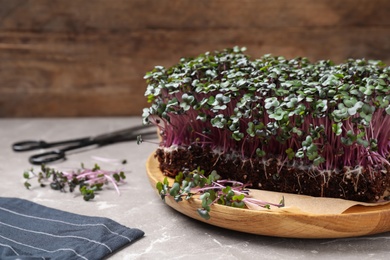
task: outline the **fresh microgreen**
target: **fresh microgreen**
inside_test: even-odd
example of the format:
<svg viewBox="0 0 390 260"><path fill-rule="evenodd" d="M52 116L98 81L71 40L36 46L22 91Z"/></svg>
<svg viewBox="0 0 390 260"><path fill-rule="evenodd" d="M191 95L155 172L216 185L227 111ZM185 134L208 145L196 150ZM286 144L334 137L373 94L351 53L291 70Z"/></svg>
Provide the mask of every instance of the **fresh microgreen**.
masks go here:
<svg viewBox="0 0 390 260"><path fill-rule="evenodd" d="M326 59L313 63L306 58L287 59L280 56L265 55L258 59L252 59L244 54L245 48L236 47L222 51L208 52L193 58L182 58L179 63L169 68L157 66L145 76L148 86L145 94L151 105L143 110L143 119L145 123L154 124L161 129L161 147L201 145L208 146L222 153L238 152L245 160L258 156L264 158L280 157L280 161L288 161L297 165L311 165L320 170L340 170L344 167L353 167L359 165L372 171L388 160L390 151L390 68L380 62L362 59L349 59L338 65Z"/></svg>
<svg viewBox="0 0 390 260"><path fill-rule="evenodd" d="M95 198L96 191L101 191L104 185L113 184L118 194L120 193L118 184L124 183L124 179L126 178L124 171L112 171L102 170L99 165L95 164L93 168L85 168L83 164L82 164L81 168L73 171L61 171L42 165L38 173L33 168L23 173L23 178L25 179L24 186L29 190L32 186L29 180L36 178L40 186L45 188L48 183L52 190L57 190L63 192L69 191L73 193L78 186L79 190L85 201L91 200Z"/></svg>
<svg viewBox="0 0 390 260"><path fill-rule="evenodd" d="M174 183L170 186L167 176L164 178L163 182L157 182L156 187L162 199L164 200L166 196L173 197L176 202L180 202L184 200L191 200L195 195L199 195L199 200L200 198L202 207L197 209L198 214L207 221L210 217L211 206L217 204L239 208L247 208L248 205L252 207L254 205L268 209L272 206L279 207L284 207L284 198L278 203L270 203L250 197L249 190L247 189L248 185L242 183L237 181L221 180L221 176L218 175L216 171L212 171L207 177L204 172L204 171L199 168L191 171L180 172L175 178Z"/></svg>

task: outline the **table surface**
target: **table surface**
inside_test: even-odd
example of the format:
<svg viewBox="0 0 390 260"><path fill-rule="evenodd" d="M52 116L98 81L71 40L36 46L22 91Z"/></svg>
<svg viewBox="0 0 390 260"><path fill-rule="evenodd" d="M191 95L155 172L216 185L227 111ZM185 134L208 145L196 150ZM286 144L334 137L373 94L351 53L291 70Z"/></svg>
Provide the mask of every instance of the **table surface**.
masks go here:
<svg viewBox="0 0 390 260"><path fill-rule="evenodd" d="M101 192L93 201L86 202L76 193L63 193L45 188L39 188L34 179L30 182L34 185L30 191L23 187L23 172L31 168L39 168L28 163L28 157L37 151L18 153L12 151L11 146L13 142L27 139L53 141L101 134L141 124L141 118L136 117L124 118L58 118L42 119L38 118L20 119L0 119L0 175L2 179L0 183L1 196L23 198L46 206L79 214L110 218L126 226L138 228L146 232L144 237L113 255L108 259L196 259L200 257L215 259L314 259L388 259L390 248L390 232L371 236L352 238L311 240L268 237L237 232L216 227L189 218L165 205L150 184L146 174L145 164L148 157L157 147L157 139L139 145L135 142L126 142L93 149L86 149L69 155L66 161L50 165L59 169L80 167L81 163L92 167L96 162L108 169L117 169L122 168L126 171L127 183L120 187L121 194L117 195L114 188ZM128 160L126 165L116 166L95 161L93 156Z"/></svg>

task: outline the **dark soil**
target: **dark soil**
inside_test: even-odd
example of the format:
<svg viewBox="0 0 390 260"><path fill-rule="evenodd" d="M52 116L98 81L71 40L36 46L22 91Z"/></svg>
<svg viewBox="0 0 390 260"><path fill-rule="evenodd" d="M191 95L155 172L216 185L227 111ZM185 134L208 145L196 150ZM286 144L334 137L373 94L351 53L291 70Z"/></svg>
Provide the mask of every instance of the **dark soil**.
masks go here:
<svg viewBox="0 0 390 260"><path fill-rule="evenodd" d="M346 169L329 172L322 172L313 168L288 165L281 166L281 162L274 158L270 158L266 161L258 158L243 161L239 156L226 155L220 155L215 153L209 149L199 146L189 146L191 147L173 149L168 151L161 148L157 150L155 155L160 164L160 168L164 175L172 177L184 170L192 170L199 167L209 173L214 169L224 179L230 179L240 181L244 183L251 183L251 188L290 193L307 195L319 197L328 197L345 199L366 202L373 202L379 199L390 185L390 167L381 166L380 169L370 173L364 169L359 172Z"/></svg>

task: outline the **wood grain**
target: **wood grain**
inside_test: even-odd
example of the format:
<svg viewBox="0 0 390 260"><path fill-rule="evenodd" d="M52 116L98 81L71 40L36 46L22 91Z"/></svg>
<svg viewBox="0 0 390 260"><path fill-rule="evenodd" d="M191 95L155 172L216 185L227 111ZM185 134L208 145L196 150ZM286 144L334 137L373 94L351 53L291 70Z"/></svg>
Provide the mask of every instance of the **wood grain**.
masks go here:
<svg viewBox="0 0 390 260"><path fill-rule="evenodd" d="M211 205L210 220L205 220L197 214L197 209L201 207L201 199L194 199L178 203L171 197L165 197L165 203L170 207L187 216L212 225L232 230L253 234L280 237L321 239L363 236L390 231L390 204L379 206L355 206L341 214L315 214L290 211L262 211L236 208L219 205ZM154 190L158 181L162 182L164 177L158 167L158 163L153 154L148 158L146 165L147 175ZM170 179L171 184L174 179Z"/></svg>
<svg viewBox="0 0 390 260"><path fill-rule="evenodd" d="M11 1L0 0L0 117L99 116L117 116L140 115L142 110L147 104L143 94L147 85L142 76L156 65L171 66L184 56L194 56L202 52L236 46L247 46L249 55L255 58L267 53L288 57L307 56L312 60L329 59L340 62L348 58L382 59L390 65L390 2L385 0L311 1L307 0L287 1L256 0L233 1L216 0L180 1L136 0L91 1L19 0Z"/></svg>

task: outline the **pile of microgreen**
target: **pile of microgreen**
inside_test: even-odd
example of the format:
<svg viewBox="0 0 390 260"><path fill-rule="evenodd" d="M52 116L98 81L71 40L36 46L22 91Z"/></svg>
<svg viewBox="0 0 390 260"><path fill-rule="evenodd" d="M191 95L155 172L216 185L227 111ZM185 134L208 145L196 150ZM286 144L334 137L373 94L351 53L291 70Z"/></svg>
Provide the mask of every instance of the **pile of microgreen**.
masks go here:
<svg viewBox="0 0 390 260"><path fill-rule="evenodd" d="M166 196L172 196L177 203L184 199L187 200L191 199L195 195L200 195L199 198L201 201L202 207L197 210L198 214L203 218L207 220L210 218L210 212L212 204L217 204L240 208L255 208L260 207L270 209L271 206L280 207L284 207L284 198L277 204L267 202L250 197L247 185L237 181L227 180L221 180L221 178L216 171L212 171L206 178L204 171L198 168L192 171L188 171L180 172L175 178L174 182L171 187L167 177L165 177L163 182L157 182L156 187L164 201Z"/></svg>
<svg viewBox="0 0 390 260"><path fill-rule="evenodd" d="M24 172L23 176L25 179L24 185L28 190L32 186L30 182L31 178L36 178L41 187L46 187L48 183L51 189L66 192L66 191L73 192L78 188L85 201L91 200L95 198L95 192L101 191L104 185L108 185L110 183L114 186L118 194L120 194L118 185L123 182L126 177L124 171L114 171L102 170L96 163L93 168L85 168L82 163L81 169L69 171L61 171L42 165L39 172L37 174L33 169Z"/></svg>
<svg viewBox="0 0 390 260"><path fill-rule="evenodd" d="M383 165L389 165L390 141L390 68L379 61L352 59L337 65L328 60L324 60L312 63L306 58L287 59L279 56L265 55L259 59L251 60L244 52L244 48L235 47L221 51L209 52L194 58L182 58L178 64L169 68L157 66L145 75L148 86L145 94L152 105L143 112L144 122L155 124L161 129L162 147L180 146L185 147L193 145L208 146L219 153L232 154L240 157L244 160L257 157L264 158L279 158L283 164L310 166L321 171L329 171L340 170L344 167L363 167L369 172L384 170Z"/></svg>

